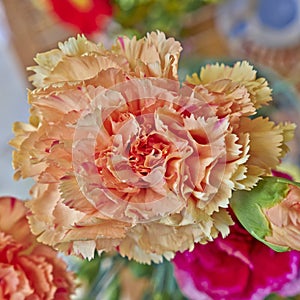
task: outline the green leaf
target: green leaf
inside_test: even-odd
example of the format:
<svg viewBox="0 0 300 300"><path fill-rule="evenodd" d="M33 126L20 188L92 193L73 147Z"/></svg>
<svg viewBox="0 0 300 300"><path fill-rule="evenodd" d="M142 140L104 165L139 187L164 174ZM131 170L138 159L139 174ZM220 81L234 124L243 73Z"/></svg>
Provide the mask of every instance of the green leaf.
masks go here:
<svg viewBox="0 0 300 300"><path fill-rule="evenodd" d="M263 208L270 208L279 203L285 198L288 192L289 188L288 184L296 185L300 187L299 183L292 182L286 179L277 177L264 177L258 184L257 186L250 191L235 191L231 200L231 207L240 222L251 235L271 248L276 251L281 252L289 250L289 247L279 246L265 241L265 237L272 235L271 229L268 221L263 212Z"/></svg>
<svg viewBox="0 0 300 300"><path fill-rule="evenodd" d="M283 297L279 295L273 293L269 295L264 299L267 300L298 300L300 299L299 295L287 297Z"/></svg>

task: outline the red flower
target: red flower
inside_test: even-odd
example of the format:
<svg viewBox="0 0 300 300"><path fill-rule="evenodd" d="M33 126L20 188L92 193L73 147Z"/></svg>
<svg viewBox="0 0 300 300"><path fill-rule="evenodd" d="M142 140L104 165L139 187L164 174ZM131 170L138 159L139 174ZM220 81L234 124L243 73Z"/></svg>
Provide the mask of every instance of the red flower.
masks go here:
<svg viewBox="0 0 300 300"><path fill-rule="evenodd" d="M112 13L112 7L109 0L49 0L52 6L54 13L63 21L74 26L80 33L90 34L100 30L104 27Z"/></svg>
<svg viewBox="0 0 300 300"><path fill-rule="evenodd" d="M219 237L214 242L203 245L197 244L193 252L178 253L174 259L175 271L175 276L182 291L189 299L206 300L218 299L227 300L260 300L272 292L276 292L284 296L291 296L299 293L299 264L300 256L299 252L293 251L281 253L276 252L255 239L246 231L237 224L231 228L231 234L225 239Z"/></svg>

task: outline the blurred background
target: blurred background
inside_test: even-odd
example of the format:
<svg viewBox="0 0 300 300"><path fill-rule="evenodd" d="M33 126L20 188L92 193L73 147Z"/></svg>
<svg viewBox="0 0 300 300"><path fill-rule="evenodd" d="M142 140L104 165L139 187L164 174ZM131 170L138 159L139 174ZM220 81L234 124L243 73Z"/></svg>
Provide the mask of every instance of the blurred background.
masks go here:
<svg viewBox="0 0 300 300"><path fill-rule="evenodd" d="M0 122L1 133L0 138L0 195L10 195L25 199L29 197L29 189L32 183L27 180L14 181L11 160L12 148L7 144L13 136L11 128L14 121L28 121L29 111L25 90L32 87L27 79L29 74L25 69L34 64L35 54L57 47L57 43L79 33L84 33L89 39L103 42L108 48L119 34L142 37L146 32L158 29L165 32L167 36L173 36L182 43L184 49L180 63L180 78L182 79L188 74L199 71L204 64L217 61L231 64L238 60L246 59L252 63L261 75L267 77L273 89L274 104L262 114L267 114L277 121L288 120L299 123L300 59L300 0L188 0L184 1L178 0L51 0L0 0L0 93L1 97ZM102 259L100 273L99 261L82 267L81 273L88 278L99 278L92 290L99 296L99 291L115 280L114 274L126 265L124 261L113 264L111 259ZM157 288L161 285L159 274L168 283L171 292L176 288L172 279L172 270L164 265L156 267L138 267L133 264L133 268L139 275L147 277L155 275ZM299 164L298 144L300 136L297 128L296 138L286 165L294 172L295 177L299 176L295 166ZM123 268L123 277L127 278L128 284L122 284L125 290L131 286L127 271ZM133 288L137 294L123 299L140 299L139 288ZM147 281L140 280L138 285L143 289L148 285ZM157 299L170 299L166 295Z"/></svg>

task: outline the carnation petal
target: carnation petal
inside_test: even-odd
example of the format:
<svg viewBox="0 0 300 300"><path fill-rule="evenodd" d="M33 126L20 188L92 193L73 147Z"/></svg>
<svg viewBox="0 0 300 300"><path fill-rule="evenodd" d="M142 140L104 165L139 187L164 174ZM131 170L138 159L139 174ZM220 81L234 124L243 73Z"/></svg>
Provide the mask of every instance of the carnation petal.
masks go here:
<svg viewBox="0 0 300 300"><path fill-rule="evenodd" d="M204 85L217 80L224 79L230 79L234 82L239 83L247 88L251 99L256 109L263 105L266 105L271 99L271 90L268 86L268 84L264 78L256 78L256 72L248 62L244 61L235 63L233 67L227 66L223 64L219 64L209 65L201 69L199 78L196 74L191 77L187 77L187 82L196 85L202 84Z"/></svg>
<svg viewBox="0 0 300 300"><path fill-rule="evenodd" d="M271 169L275 169L278 164L279 164L282 152L282 148L285 144L283 138L283 128L279 125L275 126L274 122L270 121L266 118L259 117L252 120L245 118L241 119L239 131L243 133L249 134L249 158L245 164L247 168L247 177L243 180L239 181L239 184L245 185L247 189L253 187L262 175L267 175L271 174ZM268 140L268 143L264 142Z"/></svg>
<svg viewBox="0 0 300 300"><path fill-rule="evenodd" d="M61 41L58 45L59 48L65 56L80 56L86 53L96 51L94 52L100 51L104 48L101 44L97 45L94 43L86 39L87 38L83 35L77 35L77 37L72 37L63 43Z"/></svg>
<svg viewBox="0 0 300 300"><path fill-rule="evenodd" d="M157 33L153 32L149 33L144 39L136 40L136 36L130 40L128 37L120 37L114 47L114 51L119 54L123 54L126 58L128 60L131 72L139 77L161 77L173 79L177 79L177 70L179 55L182 49L179 42L175 41L172 37L167 39L164 33L158 31Z"/></svg>
<svg viewBox="0 0 300 300"><path fill-rule="evenodd" d="M82 255L83 258L88 258L86 259L90 260L95 257L94 256L96 245L95 241L93 240L81 241L77 240L79 241L74 241L73 245L74 253L78 255L78 254Z"/></svg>

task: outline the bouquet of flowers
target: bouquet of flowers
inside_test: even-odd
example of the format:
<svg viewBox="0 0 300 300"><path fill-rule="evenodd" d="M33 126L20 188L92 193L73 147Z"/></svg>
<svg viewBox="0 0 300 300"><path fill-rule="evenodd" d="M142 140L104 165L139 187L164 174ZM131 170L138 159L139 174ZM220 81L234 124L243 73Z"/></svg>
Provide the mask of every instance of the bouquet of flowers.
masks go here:
<svg viewBox="0 0 300 300"><path fill-rule="evenodd" d="M15 122L14 127L15 138L11 141L16 179L32 177L35 183L31 190L31 199L25 201L26 215L32 236L47 249L52 248L68 256L73 255L90 261L109 254L125 257L127 268L137 263L152 265L172 260L180 290L191 299L262 299L273 291L287 297L299 293L299 254L296 250L300 250L299 227L299 184L277 170L289 149L287 143L293 139L295 125L288 122L276 123L260 114L260 108L272 102L271 90L266 80L259 76L247 61L238 62L232 66L221 64L206 65L198 74L190 74L182 83L178 79L178 62L182 48L179 42L159 31L148 33L143 39L119 37L110 49L90 41L81 35L58 44L58 49L36 55L36 65L29 69L35 73L29 77L35 88L27 92L30 109L29 123ZM53 291L71 294L76 287L68 271L58 272L52 260L52 272L47 299ZM25 275L19 274L11 257L12 250L3 241L7 269L14 269L19 282L24 282ZM24 293L16 282L13 289L0 285L0 292L6 297L17 292ZM29 273L28 278L31 294L39 297L40 290L32 285L33 278ZM8 205L1 216L15 205L5 198L0 205ZM158 274L157 269L146 269L145 274ZM13 227L9 227L9 238L16 236ZM0 228L6 238L7 228ZM236 272L234 279L229 276L230 272ZM59 274L59 284L55 280L55 274ZM160 299L168 299L160 292ZM22 238L20 243L28 242Z"/></svg>

